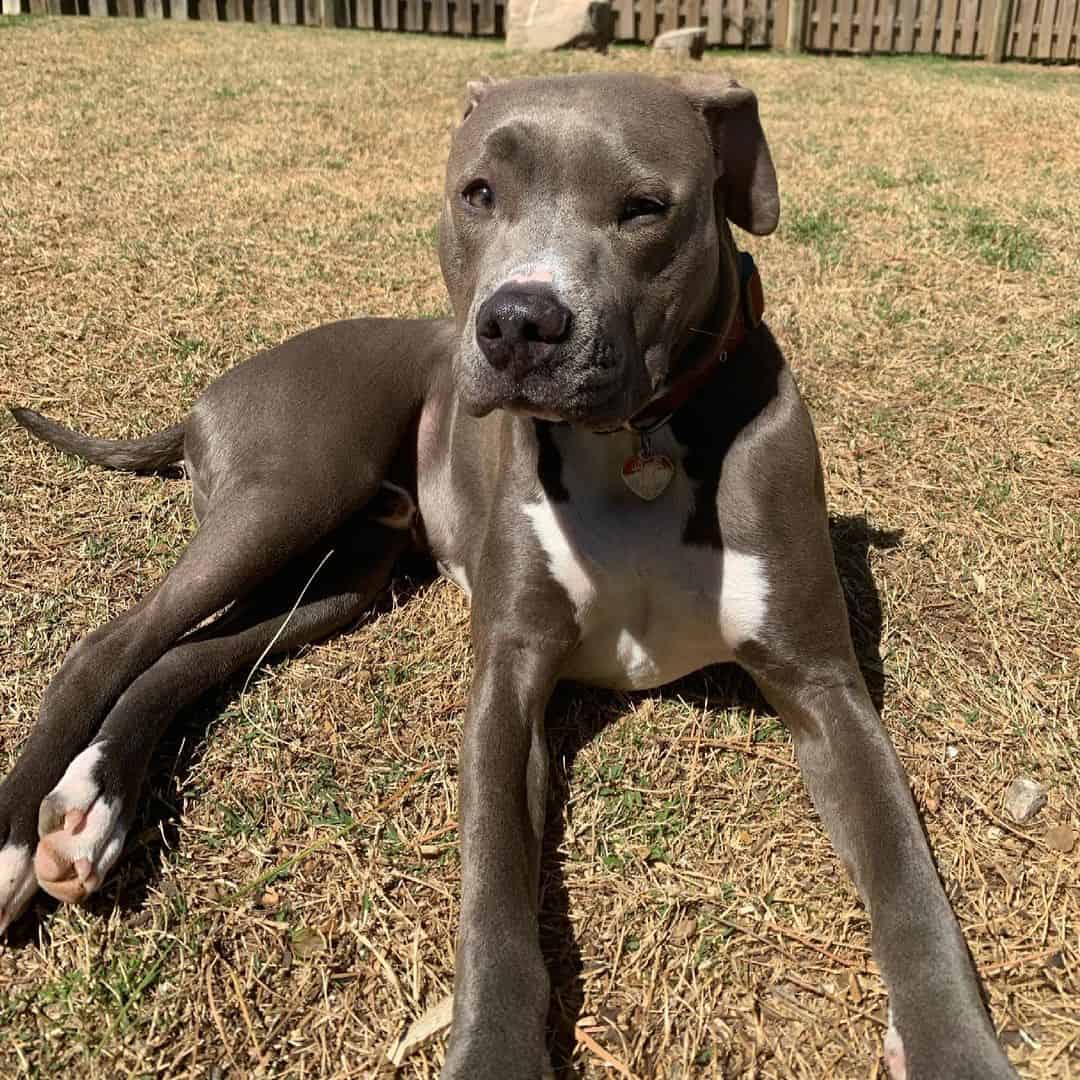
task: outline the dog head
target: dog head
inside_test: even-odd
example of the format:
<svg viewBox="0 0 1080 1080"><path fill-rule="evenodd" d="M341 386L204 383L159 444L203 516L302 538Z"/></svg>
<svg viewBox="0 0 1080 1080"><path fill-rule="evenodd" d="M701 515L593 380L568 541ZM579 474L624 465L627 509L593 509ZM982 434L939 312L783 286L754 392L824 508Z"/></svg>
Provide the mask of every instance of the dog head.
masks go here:
<svg viewBox="0 0 1080 1080"><path fill-rule="evenodd" d="M739 297L734 247L727 221L759 235L773 231L779 218L776 178L752 91L718 76L670 80L618 73L470 83L465 114L451 145L439 239L440 261L461 334L454 375L464 406L477 417L497 408L599 428L616 426L637 411L672 378L695 333L724 334Z"/></svg>

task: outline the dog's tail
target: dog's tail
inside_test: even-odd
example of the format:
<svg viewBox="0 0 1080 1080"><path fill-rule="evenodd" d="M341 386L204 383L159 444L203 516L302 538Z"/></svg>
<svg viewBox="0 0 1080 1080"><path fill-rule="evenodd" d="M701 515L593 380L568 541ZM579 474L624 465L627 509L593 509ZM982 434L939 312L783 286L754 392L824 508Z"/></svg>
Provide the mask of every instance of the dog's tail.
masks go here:
<svg viewBox="0 0 1080 1080"><path fill-rule="evenodd" d="M16 421L39 439L92 463L126 471L139 472L155 471L180 462L183 456L184 436L184 424L177 424L161 432L140 439L122 440L96 439L68 428L30 409L12 406L10 410Z"/></svg>

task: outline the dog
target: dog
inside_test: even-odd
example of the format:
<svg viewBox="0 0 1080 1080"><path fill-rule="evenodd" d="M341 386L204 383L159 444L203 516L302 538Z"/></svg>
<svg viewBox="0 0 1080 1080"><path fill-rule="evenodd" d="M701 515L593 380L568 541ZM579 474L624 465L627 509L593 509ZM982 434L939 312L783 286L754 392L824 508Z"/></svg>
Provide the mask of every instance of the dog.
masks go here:
<svg viewBox="0 0 1080 1080"><path fill-rule="evenodd" d="M971 960L937 874L904 771L872 705L856 661L829 538L822 472L812 424L779 347L763 321L763 288L753 260L737 249L731 226L764 236L779 222L777 179L753 92L725 78L610 74L471 83L449 156L437 247L453 319L355 319L318 328L254 357L214 382L182 422L146 439L94 440L22 408L13 414L33 434L92 463L145 472L185 463L200 528L169 574L129 610L76 643L44 694L39 718L0 793L0 930L20 915L39 886L63 901L79 901L97 889L120 854L155 743L178 710L246 665L351 625L385 586L401 553L418 542L470 597L474 664L460 764L461 912L446 1078L539 1077L544 1071L549 982L538 940L538 879L548 771L544 711L555 684L565 679L625 690L657 687L713 662L741 664L788 725L813 803L871 915L873 947L891 998L885 1056L894 1079L991 1080L1015 1075L995 1037Z"/></svg>

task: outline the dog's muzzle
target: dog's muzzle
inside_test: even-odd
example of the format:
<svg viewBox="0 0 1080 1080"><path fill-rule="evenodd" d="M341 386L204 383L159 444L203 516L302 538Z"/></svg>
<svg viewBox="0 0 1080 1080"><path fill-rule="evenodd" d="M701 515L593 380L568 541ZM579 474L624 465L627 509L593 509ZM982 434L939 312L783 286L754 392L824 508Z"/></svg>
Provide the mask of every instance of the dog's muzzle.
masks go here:
<svg viewBox="0 0 1080 1080"><path fill-rule="evenodd" d="M505 372L515 380L520 380L538 369L550 369L556 364L559 349L569 338L572 326L572 313L549 286L538 284L508 284L497 289L480 307L476 315L475 331L477 344L490 365L498 372Z"/></svg>

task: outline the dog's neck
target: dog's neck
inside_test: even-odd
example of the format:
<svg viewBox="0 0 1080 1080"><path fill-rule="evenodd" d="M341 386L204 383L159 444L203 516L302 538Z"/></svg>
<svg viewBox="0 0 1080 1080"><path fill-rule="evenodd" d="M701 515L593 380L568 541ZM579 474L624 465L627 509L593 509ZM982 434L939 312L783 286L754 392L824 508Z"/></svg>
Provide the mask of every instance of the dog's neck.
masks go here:
<svg viewBox="0 0 1080 1080"><path fill-rule="evenodd" d="M760 275L752 256L746 252L737 252L738 294L734 312L725 309L722 318L713 321L712 326L693 331L706 337L703 343L693 342L687 347L693 354L688 358L680 356L680 363L675 366L680 373L642 408L626 421L624 428L639 433L648 433L665 424L694 393L708 382L731 354L745 343L749 335L761 325L764 312L764 295ZM713 327L728 326L724 333Z"/></svg>

